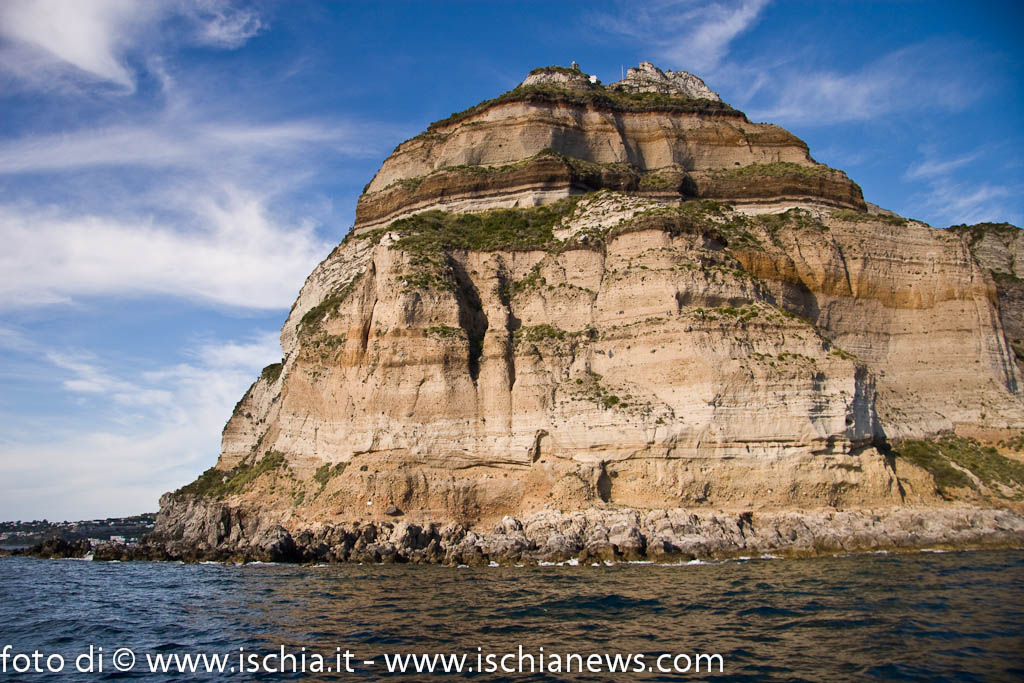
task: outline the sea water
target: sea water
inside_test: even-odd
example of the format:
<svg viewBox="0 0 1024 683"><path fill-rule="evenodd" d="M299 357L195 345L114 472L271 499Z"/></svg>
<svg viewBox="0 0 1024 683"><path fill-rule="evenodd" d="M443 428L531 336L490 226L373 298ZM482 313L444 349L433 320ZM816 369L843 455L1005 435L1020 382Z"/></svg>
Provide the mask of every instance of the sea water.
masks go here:
<svg viewBox="0 0 1024 683"><path fill-rule="evenodd" d="M718 654L722 659L703 659L699 677L735 681L784 680L830 681L877 680L1024 681L1024 551L966 552L862 555L800 560L757 559L704 564L448 568L431 566L126 563L0 558L0 646L7 646L3 680L379 680L683 680L696 675L696 656ZM152 674L149 665L163 655L224 655L224 672ZM400 656L464 655L462 673L388 673ZM23 668L34 651L45 673L14 672L14 656ZM610 673L606 666L614 655L630 656L628 673ZM599 662L597 669L550 671L549 664ZM61 674L46 671L46 656L54 668L60 660L66 662ZM112 657L126 648L135 662L122 653L118 672ZM660 671L654 665L659 661L677 670Z"/></svg>

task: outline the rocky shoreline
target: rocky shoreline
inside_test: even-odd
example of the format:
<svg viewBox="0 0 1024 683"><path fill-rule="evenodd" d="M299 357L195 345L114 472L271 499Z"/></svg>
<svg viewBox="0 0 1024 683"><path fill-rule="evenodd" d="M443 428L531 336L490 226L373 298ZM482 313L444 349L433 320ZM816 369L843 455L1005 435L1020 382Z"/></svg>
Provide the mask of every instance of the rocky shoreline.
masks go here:
<svg viewBox="0 0 1024 683"><path fill-rule="evenodd" d="M1024 547L1024 515L1008 510L961 507L839 511L777 511L761 513L690 512L685 510L590 510L571 513L544 511L521 520L507 517L486 532L460 524L417 524L404 521L328 524L291 533L278 524L240 510L216 504L204 512L204 518L176 537L161 529L138 544L67 542L58 539L7 554L43 557L91 557L95 560L137 560L245 562L250 561L309 563L405 563L479 566L494 563L503 565L572 561L591 563L645 561L668 563L750 556L807 557L849 552L908 551L928 548L961 549Z"/></svg>

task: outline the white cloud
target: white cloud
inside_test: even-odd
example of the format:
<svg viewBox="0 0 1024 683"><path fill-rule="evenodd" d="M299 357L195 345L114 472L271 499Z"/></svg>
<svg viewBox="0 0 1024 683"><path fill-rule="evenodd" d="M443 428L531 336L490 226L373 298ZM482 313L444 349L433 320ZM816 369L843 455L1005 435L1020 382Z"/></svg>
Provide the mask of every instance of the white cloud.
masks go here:
<svg viewBox="0 0 1024 683"><path fill-rule="evenodd" d="M661 0L652 4L625 4L615 15L597 14L595 22L601 28L630 38L650 50L661 67L693 71L733 104L743 107L753 119L785 124L820 125L877 119L895 111L962 110L984 95L988 82L982 69L968 57L978 52L965 42L946 39L919 43L891 52L856 69L830 69L819 66L821 55L814 53L811 44L803 42L747 62L729 57L734 41L758 23L769 0L725 0L706 2L691 0Z"/></svg>
<svg viewBox="0 0 1024 683"><path fill-rule="evenodd" d="M236 7L226 2L218 0L194 0L183 5L183 12L193 20L196 28L196 42L210 46L229 49L238 48L261 31L265 26L258 12L250 8Z"/></svg>
<svg viewBox="0 0 1024 683"><path fill-rule="evenodd" d="M0 348L17 352L29 352L35 349L35 345L21 332L17 330L3 327L0 327Z"/></svg>
<svg viewBox="0 0 1024 683"><path fill-rule="evenodd" d="M8 0L0 5L0 34L23 45L32 46L50 55L53 60L65 63L97 79L109 81L128 88L133 88L133 80L129 71L121 62L118 56L131 24L144 23L150 11L146 5L124 0L92 0L85 2L73 0Z"/></svg>
<svg viewBox="0 0 1024 683"><path fill-rule="evenodd" d="M149 2L142 0L6 0L0 4L0 36L7 42L0 50L0 69L31 88L51 90L79 81L109 83L131 93L135 87L135 75L127 59L130 54L145 56L155 54L165 41L196 43L224 49L237 49L264 27L258 12L248 8L240 8L225 0L205 0L201 2ZM161 25L170 18L182 19L187 30L182 34L162 34Z"/></svg>
<svg viewBox="0 0 1024 683"><path fill-rule="evenodd" d="M987 221L996 222L1008 221L1020 225L1023 217L1017 210L1013 200L1019 196L1024 187L960 180L947 176L930 177L927 190L912 195L908 198L906 214L923 216L930 223L937 226L945 226L966 223L970 224Z"/></svg>
<svg viewBox="0 0 1024 683"><path fill-rule="evenodd" d="M693 71L700 75L714 71L725 57L733 40L757 22L768 0L737 0L713 2L704 2L696 0L663 0L653 3L628 3L617 16L599 15L598 21L605 29L642 41L653 50L653 58L668 62L667 67Z"/></svg>
<svg viewBox="0 0 1024 683"><path fill-rule="evenodd" d="M140 166L154 168L177 168L230 170L244 163L249 166L272 155L279 159L282 153L316 149L320 153L331 151L352 156L362 156L371 153L357 125L344 123L331 125L317 121L297 121L263 124L158 118L145 124L123 125L20 138L0 144L0 174L73 170L97 166Z"/></svg>
<svg viewBox="0 0 1024 683"><path fill-rule="evenodd" d="M263 359L272 359L280 355L280 343L277 333L263 333L244 343L239 343L234 341L226 343L209 343L203 344L194 349L190 354L203 366L235 368L246 368ZM157 380L158 376L147 376L148 379ZM261 367L267 363L259 363Z"/></svg>
<svg viewBox="0 0 1024 683"><path fill-rule="evenodd" d="M946 153L934 146L922 148L923 159L911 164L903 176L903 181L925 188L911 193L907 198L907 215L921 216L933 225L944 226L965 223L969 224L987 221L998 222L1007 221L1018 223L1022 220L1013 200L1024 190L1019 184L1006 184L978 181L963 172L966 167L985 156L985 150L978 150L958 156Z"/></svg>
<svg viewBox="0 0 1024 683"><path fill-rule="evenodd" d="M164 294L212 304L261 309L287 308L310 271L335 245L317 236L316 223L308 214L319 206L307 200L300 206L288 198L329 162L379 154L397 134L394 127L338 121L290 120L271 122L224 121L212 118L187 95L168 84L163 108L143 121L22 137L0 142L0 174L21 183L20 200L0 201L0 235L6 248L0 252L0 310L65 303L89 296L136 297Z"/></svg>
<svg viewBox="0 0 1024 683"><path fill-rule="evenodd" d="M746 0L735 6L716 4L704 5L706 11L698 19L695 30L686 38L673 47L664 47L664 55L676 62L680 62L691 54L695 55L697 68L715 68L727 52L731 42L756 22L768 0Z"/></svg>
<svg viewBox="0 0 1024 683"><path fill-rule="evenodd" d="M174 200L173 210L182 212L183 218L168 225L153 219L74 214L62 209L16 205L0 205L0 234L6 247L0 253L0 307L11 309L70 301L85 296L134 297L168 295L221 305L258 309L288 308L306 276L334 245L317 237L311 222L282 223L269 213L265 198L228 186L219 195L195 194L185 188Z"/></svg>
<svg viewBox="0 0 1024 683"><path fill-rule="evenodd" d="M74 376L63 381L63 387L68 391L77 393L96 394L130 391L134 389L134 385L120 381L110 376L90 362L89 358L60 352L47 352L46 359L56 366L71 372Z"/></svg>
<svg viewBox="0 0 1024 683"><path fill-rule="evenodd" d="M920 179L937 177L946 175L957 169L970 163L979 158L980 152L970 154L943 161L935 159L928 159L911 165L904 174L904 179Z"/></svg>
<svg viewBox="0 0 1024 683"><path fill-rule="evenodd" d="M397 127L346 121L307 119L258 122L214 117L199 103L199 94L181 90L157 63L152 67L163 79L162 103L155 113L132 116L130 121L55 133L32 134L0 141L0 176L7 176L19 190L0 194L0 236L6 248L0 251L0 310L66 303L90 296L133 297L168 295L211 304L260 309L288 308L308 273L335 245L316 234L316 222L308 214L323 207L307 198L300 207L293 199L328 162L380 154L399 133ZM195 11L221 7L223 3L206 4Z"/></svg>
<svg viewBox="0 0 1024 683"><path fill-rule="evenodd" d="M924 42L891 52L851 72L840 72L784 66L768 73L758 70L765 84L761 89L765 103L748 111L753 119L805 125L829 125L842 122L874 120L894 112L906 113L933 110L960 111L985 94L985 81L972 75L972 66L957 53L965 53L963 46L949 43Z"/></svg>
<svg viewBox="0 0 1024 683"><path fill-rule="evenodd" d="M75 519L155 511L159 494L186 483L215 462L219 448L219 434L233 406L263 366L281 358L276 333L266 331L244 341L206 341L189 352L192 361L127 376L119 375L117 359L70 352L40 351L63 376L62 383L66 391L81 392L80 382L90 382L89 399L102 404L107 424L71 433L55 424L51 432L31 438L7 439L4 445L5 457L0 460L0 517Z"/></svg>

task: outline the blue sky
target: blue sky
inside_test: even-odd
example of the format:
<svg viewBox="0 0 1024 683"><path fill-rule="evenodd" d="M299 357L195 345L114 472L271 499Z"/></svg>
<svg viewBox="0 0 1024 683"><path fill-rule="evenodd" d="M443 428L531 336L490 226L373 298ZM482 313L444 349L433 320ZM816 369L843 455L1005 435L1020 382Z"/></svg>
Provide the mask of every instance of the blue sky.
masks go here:
<svg viewBox="0 0 1024 683"><path fill-rule="evenodd" d="M278 331L304 278L349 229L358 195L392 148L431 122L514 87L535 66L576 62L607 83L641 60L696 73L753 120L778 122L808 142L815 159L847 171L872 202L939 227L983 220L1024 222L1022 11L1017 3L726 1L717 2L251 3L221 1L5 0L0 5L0 490L0 519L76 519L156 510L158 494L186 483L217 460L220 431L234 404L264 365L279 360Z"/></svg>

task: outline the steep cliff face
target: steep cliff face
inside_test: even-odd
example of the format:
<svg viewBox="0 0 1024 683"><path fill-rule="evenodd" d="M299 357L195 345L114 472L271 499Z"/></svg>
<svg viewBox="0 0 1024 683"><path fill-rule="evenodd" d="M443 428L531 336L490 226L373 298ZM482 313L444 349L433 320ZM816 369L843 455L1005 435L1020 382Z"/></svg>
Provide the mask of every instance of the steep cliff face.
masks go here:
<svg viewBox="0 0 1024 683"><path fill-rule="evenodd" d="M887 214L869 213L857 186L842 173L812 162L803 143L779 127L750 123L692 76L643 66L607 89L575 69L539 69L520 88L440 123L394 150L360 200L355 229L309 276L282 330L283 364L267 368L239 403L226 427L219 464L193 484L166 498L158 530L168 538L210 537L212 528L244 509L262 538L336 523L401 516L407 521L475 524L560 511L687 508L746 511L934 505L950 497L1011 501L1024 483L1013 459L997 484L964 464L968 484L942 489L932 460L899 458L888 449L903 440L982 431L1011 438L1024 427L1024 406L1013 344L1019 331L1018 231L943 231Z"/></svg>
<svg viewBox="0 0 1024 683"><path fill-rule="evenodd" d="M954 226L949 230L961 236L982 268L990 272L995 284L999 306L999 315L1007 339L1011 345L1019 371L1024 372L1024 242L1019 228L1006 223L984 223L972 226Z"/></svg>

